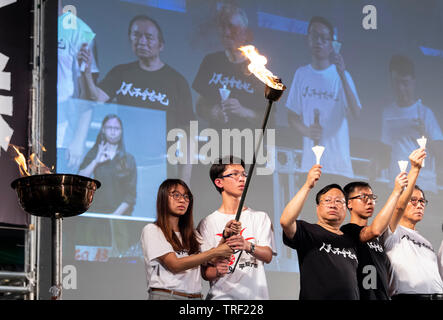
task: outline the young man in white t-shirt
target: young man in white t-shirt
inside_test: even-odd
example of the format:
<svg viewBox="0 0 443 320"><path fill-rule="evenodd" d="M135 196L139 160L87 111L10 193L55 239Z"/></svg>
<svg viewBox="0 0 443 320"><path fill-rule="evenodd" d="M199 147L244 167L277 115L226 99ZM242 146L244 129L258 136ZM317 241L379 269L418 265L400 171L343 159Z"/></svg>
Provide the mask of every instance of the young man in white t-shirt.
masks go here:
<svg viewBox="0 0 443 320"><path fill-rule="evenodd" d="M423 136L427 137L427 142L426 146L428 153L425 166L421 171L417 182L424 191L438 192L437 184L436 163L436 159L443 157L443 134L439 124L432 110L423 104L421 100L417 98L416 91L416 81L414 64L412 60L405 56L399 55L394 55L391 59L389 67L392 88L395 96L395 102L383 111L382 124L382 142L391 147L391 162L389 168L389 175L390 179L396 176L398 169L397 161L405 159L411 151L418 148L417 139Z"/></svg>
<svg viewBox="0 0 443 320"><path fill-rule="evenodd" d="M348 119L349 114L357 118L362 108L351 76L345 69L345 65L342 56L333 47L333 38L334 32L333 27L329 21L321 17L313 17L309 23L308 32L308 45L311 52L312 62L308 65L298 68L294 76L287 100L286 106L289 110L289 123L303 135L303 154L301 166L302 171L308 172L316 160L311 148L317 144L324 146L325 150L322 157L323 173L345 176L353 179L353 172L350 154Z"/></svg>
<svg viewBox="0 0 443 320"><path fill-rule="evenodd" d="M417 161L411 161L411 167L408 177L408 186L398 201L396 210L392 218L388 229L382 236L386 252L390 260L391 265L389 287L389 293L393 299L432 300L443 300L443 282L438 269L437 256L430 242L421 235L416 229L416 224L423 219L424 210L428 202L425 198L424 192L416 185L417 178L421 168L424 156Z"/></svg>
<svg viewBox="0 0 443 320"><path fill-rule="evenodd" d="M264 263L270 263L275 252L274 235L271 221L267 213L244 207L239 222L234 220L244 188L247 175L245 169L243 161L237 161L232 157L219 159L211 166L210 173L211 179L217 189L221 193L222 201L220 208L202 220L197 228L202 238L202 250L204 251L217 246L221 242L225 241L235 252L229 260L215 260L205 266L202 266L202 275L204 279L210 281L210 289L206 299L231 300L252 300L269 299ZM235 234L235 230L240 231Z"/></svg>

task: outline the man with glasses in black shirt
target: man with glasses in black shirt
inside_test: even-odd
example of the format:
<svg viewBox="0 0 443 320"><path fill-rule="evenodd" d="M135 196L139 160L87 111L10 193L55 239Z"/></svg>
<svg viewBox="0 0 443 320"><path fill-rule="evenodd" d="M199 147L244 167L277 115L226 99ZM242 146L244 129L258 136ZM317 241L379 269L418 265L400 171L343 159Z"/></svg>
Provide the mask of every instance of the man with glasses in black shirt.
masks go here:
<svg viewBox="0 0 443 320"><path fill-rule="evenodd" d="M344 188L345 197L347 201L347 206L351 215L350 223L345 225L340 228L344 233L350 235L358 242L357 249L358 266L357 273L357 277L361 300L389 300L388 289L388 279L389 261L378 238L387 228L395 208L397 202L404 189L407 185L407 176L406 172L401 172L396 178L394 188L386 203L369 226L367 221L372 217L377 197L368 183L360 181L347 184Z"/></svg>
<svg viewBox="0 0 443 320"><path fill-rule="evenodd" d="M359 300L359 293L357 279L357 267L358 263L356 250L357 242L350 236L342 232L340 228L346 214L346 204L344 192L340 186L336 184L328 185L318 192L316 196L318 222L313 224L297 219L301 212L310 192L315 186L321 175L321 165L314 165L308 173L305 183L285 208L280 219L280 223L283 229L283 240L286 245L297 250L300 269L300 300Z"/></svg>

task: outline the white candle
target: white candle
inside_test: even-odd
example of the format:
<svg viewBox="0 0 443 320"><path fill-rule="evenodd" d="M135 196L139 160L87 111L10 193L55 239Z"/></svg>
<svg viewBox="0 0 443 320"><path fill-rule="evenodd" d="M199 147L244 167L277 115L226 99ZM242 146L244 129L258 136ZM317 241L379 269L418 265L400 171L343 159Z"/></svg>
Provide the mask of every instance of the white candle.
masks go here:
<svg viewBox="0 0 443 320"><path fill-rule="evenodd" d="M317 146L312 147L312 151L314 152L316 159L316 163L317 165L320 164L320 160L325 148L324 146L320 146L316 145Z"/></svg>
<svg viewBox="0 0 443 320"><path fill-rule="evenodd" d="M423 135L421 138L417 139L417 143L419 144L420 148L425 149L426 147L427 140ZM423 158L422 167L422 169L425 165L425 161Z"/></svg>
<svg viewBox="0 0 443 320"><path fill-rule="evenodd" d="M402 161L398 161L398 164L401 172L406 172L407 167L408 165L408 161L400 160Z"/></svg>
<svg viewBox="0 0 443 320"><path fill-rule="evenodd" d="M223 88L219 88L219 91L222 101L224 101L228 99L231 91L225 87L227 86L225 85L224 84Z"/></svg>

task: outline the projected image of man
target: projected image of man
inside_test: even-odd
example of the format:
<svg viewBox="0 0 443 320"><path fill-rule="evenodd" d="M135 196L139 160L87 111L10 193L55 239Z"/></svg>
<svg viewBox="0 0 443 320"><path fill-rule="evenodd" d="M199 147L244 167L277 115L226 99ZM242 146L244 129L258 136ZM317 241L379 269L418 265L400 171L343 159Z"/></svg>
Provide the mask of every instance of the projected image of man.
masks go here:
<svg viewBox="0 0 443 320"><path fill-rule="evenodd" d="M425 165L421 172L417 183L426 191L438 193L436 167L436 159L443 159L443 134L439 124L432 110L423 104L421 99L417 99L415 68L413 61L408 57L400 55L394 55L390 61L389 68L392 88L395 96L395 102L384 110L382 119L382 142L391 147L391 161L389 169L389 177L392 178L396 173L398 169L397 161L407 158L410 152L418 147L417 140L423 136L427 139L426 147L428 154Z"/></svg>
<svg viewBox="0 0 443 320"><path fill-rule="evenodd" d="M82 50L79 58L88 65L84 74L90 98L96 101L110 102L115 101L119 104L167 111L167 126L168 130L175 128L187 129L189 122L193 117L192 99L188 83L182 75L163 61L160 56L165 46L164 36L158 23L148 16L140 15L133 18L129 23L128 34L132 51L137 58L137 61L118 65L111 69L97 86L93 83L89 67L91 55L89 50ZM179 168L178 176L189 182L190 176L190 166L180 166L168 166L168 174L176 176L177 167Z"/></svg>
<svg viewBox="0 0 443 320"><path fill-rule="evenodd" d="M208 122L209 127L218 129L229 128L259 128L264 111L257 109L263 105L263 85L248 70L247 66L249 62L238 48L252 42L252 34L248 27L248 18L243 10L232 5L223 5L217 13L216 20L217 25L224 50L208 54L203 60L191 87L199 94L196 104L196 113Z"/></svg>
<svg viewBox="0 0 443 320"><path fill-rule="evenodd" d="M350 149L348 120L349 116L357 117L362 107L353 81L349 73L345 69L344 58L333 50L333 42L334 30L332 24L323 17L313 17L309 23L307 41L312 60L310 64L297 69L291 85L286 105L289 110L289 123L303 135L303 153L301 165L301 170L307 173L315 161L315 157L311 149L316 143L326 148L321 160L324 165L324 173L353 177L353 170L350 155Z"/></svg>

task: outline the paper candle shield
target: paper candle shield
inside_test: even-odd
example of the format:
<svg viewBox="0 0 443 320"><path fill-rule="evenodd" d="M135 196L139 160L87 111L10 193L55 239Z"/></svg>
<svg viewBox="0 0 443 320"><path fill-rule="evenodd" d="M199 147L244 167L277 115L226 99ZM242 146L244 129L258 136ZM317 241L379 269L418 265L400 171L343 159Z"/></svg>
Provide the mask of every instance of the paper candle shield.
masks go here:
<svg viewBox="0 0 443 320"><path fill-rule="evenodd" d="M320 164L320 160L325 148L324 146L320 146L316 145L317 146L312 147L312 151L314 152L316 159L316 164Z"/></svg>
<svg viewBox="0 0 443 320"><path fill-rule="evenodd" d="M406 172L407 167L408 165L408 161L401 160L403 161L398 161L398 164L401 172Z"/></svg>

